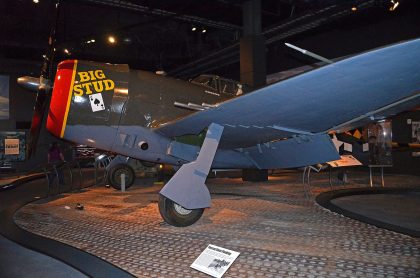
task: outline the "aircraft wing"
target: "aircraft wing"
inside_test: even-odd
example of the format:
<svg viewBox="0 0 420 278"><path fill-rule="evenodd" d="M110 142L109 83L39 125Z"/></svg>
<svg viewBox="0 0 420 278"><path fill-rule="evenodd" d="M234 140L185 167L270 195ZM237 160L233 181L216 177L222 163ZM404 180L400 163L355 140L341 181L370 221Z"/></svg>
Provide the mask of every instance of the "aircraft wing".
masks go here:
<svg viewBox="0 0 420 278"><path fill-rule="evenodd" d="M340 132L363 125L373 120L381 119L411 108L420 105L420 39L406 42L382 48L355 56L263 88L237 98L221 103L218 107L198 112L184 118L161 125L156 131L170 137L174 137L190 134L198 134L213 122L224 126L224 131L220 144L220 148L240 148L299 135L309 135L336 131Z"/></svg>

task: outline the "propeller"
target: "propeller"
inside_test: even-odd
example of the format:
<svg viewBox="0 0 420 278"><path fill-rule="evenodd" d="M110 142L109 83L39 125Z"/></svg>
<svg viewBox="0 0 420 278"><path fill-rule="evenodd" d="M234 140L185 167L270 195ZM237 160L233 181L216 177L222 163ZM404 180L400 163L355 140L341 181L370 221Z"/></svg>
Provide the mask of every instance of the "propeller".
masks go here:
<svg viewBox="0 0 420 278"><path fill-rule="evenodd" d="M60 1L57 1L55 5L55 22L51 27L49 39L48 44L48 49L47 54L43 56L44 58L42 66L38 85L36 98L30 131L28 153L29 158L36 153L37 144L41 129L49 96L51 91L50 80L52 74L52 70L51 66L53 62L56 50L55 45L56 41L55 36L58 23L60 7Z"/></svg>

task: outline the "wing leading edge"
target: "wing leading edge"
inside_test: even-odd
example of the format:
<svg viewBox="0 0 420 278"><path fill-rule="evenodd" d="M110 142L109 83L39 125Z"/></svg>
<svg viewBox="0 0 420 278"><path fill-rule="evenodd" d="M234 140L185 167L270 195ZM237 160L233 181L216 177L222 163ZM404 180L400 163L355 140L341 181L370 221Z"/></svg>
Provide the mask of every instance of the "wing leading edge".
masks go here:
<svg viewBox="0 0 420 278"><path fill-rule="evenodd" d="M190 134L197 134L213 122L224 126L225 130L220 143L220 148L238 148L254 146L263 143L299 135L309 135L331 131L341 131L365 124L370 121L392 115L420 104L420 38L365 53L286 80L263 88L240 97L222 103L216 108L199 112L173 122L162 124L156 131L170 137L174 137Z"/></svg>

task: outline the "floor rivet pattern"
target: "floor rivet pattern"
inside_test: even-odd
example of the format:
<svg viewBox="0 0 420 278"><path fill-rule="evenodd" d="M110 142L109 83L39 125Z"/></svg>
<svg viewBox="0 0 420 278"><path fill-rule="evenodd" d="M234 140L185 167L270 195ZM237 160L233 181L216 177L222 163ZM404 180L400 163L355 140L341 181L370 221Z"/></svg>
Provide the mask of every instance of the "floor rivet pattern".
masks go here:
<svg viewBox="0 0 420 278"><path fill-rule="evenodd" d="M139 277L209 277L188 267L209 243L237 251L241 253L224 277L420 277L420 239L414 238L375 227L325 210L306 198L297 173L288 172L280 176L272 177L268 183L250 183L235 179L210 179L208 183L213 199L211 209L206 210L202 218L194 225L184 228L176 228L162 222L157 206L157 194L159 186L135 185L127 192L121 193L108 188L98 187L82 193L63 195L48 202L42 201L25 206L14 216L18 225L33 232L71 245L98 256L122 268ZM312 194L329 190L328 181L323 174L313 176ZM392 184L419 185L420 178L387 177L387 183ZM363 176L348 186L362 186L368 183ZM83 203L85 210L74 209L77 203Z"/></svg>

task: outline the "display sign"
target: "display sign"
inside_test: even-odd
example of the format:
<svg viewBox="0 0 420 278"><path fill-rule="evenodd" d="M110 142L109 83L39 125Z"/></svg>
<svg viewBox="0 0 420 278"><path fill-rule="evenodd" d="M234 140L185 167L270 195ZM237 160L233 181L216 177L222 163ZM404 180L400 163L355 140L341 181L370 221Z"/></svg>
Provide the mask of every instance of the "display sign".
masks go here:
<svg viewBox="0 0 420 278"><path fill-rule="evenodd" d="M5 155L18 155L19 153L19 139L14 139L6 138L5 141L4 145L5 147Z"/></svg>
<svg viewBox="0 0 420 278"><path fill-rule="evenodd" d="M207 247L193 263L190 267L207 274L211 276L219 278L223 276L223 275L228 269L236 259L240 253L210 244Z"/></svg>
<svg viewBox="0 0 420 278"><path fill-rule="evenodd" d="M339 160L338 160L327 162L327 164L334 168L339 167L359 166L363 164L362 163L354 157L351 155L342 155Z"/></svg>
<svg viewBox="0 0 420 278"><path fill-rule="evenodd" d="M411 122L412 128L412 133L413 143L420 143L420 121L413 121Z"/></svg>
<svg viewBox="0 0 420 278"><path fill-rule="evenodd" d="M412 129L412 142L415 143L420 144L420 121L411 121ZM412 156L415 157L420 157L420 152L412 152Z"/></svg>
<svg viewBox="0 0 420 278"><path fill-rule="evenodd" d="M0 76L0 120L5 120L9 119L9 76L1 75Z"/></svg>
<svg viewBox="0 0 420 278"><path fill-rule="evenodd" d="M368 125L368 136L369 158L369 165L373 165L390 166L392 165L392 126L391 121L384 121L374 124Z"/></svg>
<svg viewBox="0 0 420 278"><path fill-rule="evenodd" d="M26 157L26 133L23 131L19 131L17 132L0 132L0 158L1 162L10 161L24 161Z"/></svg>

